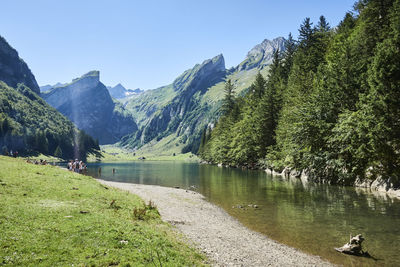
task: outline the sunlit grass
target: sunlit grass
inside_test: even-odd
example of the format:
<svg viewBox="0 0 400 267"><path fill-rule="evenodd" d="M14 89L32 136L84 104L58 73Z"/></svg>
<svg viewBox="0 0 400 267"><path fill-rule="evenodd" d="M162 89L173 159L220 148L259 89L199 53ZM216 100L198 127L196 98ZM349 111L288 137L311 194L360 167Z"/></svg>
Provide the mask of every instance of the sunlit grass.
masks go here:
<svg viewBox="0 0 400 267"><path fill-rule="evenodd" d="M182 154L181 151L183 144L179 143L172 135L164 138L158 142L147 144L140 149L135 151L131 150L125 149L116 145L105 145L101 146L102 158L98 159L92 155L88 157L88 162L95 162L100 160L102 162L117 162L136 161L143 157L147 160L166 161L199 161L199 159L195 154L189 153Z"/></svg>
<svg viewBox="0 0 400 267"><path fill-rule="evenodd" d="M0 156L0 265L39 266L63 266L67 265L90 266L128 265L135 266L153 265L184 266L202 265L203 257L183 243L181 237L167 224L162 222L156 209L151 205L147 205L138 197L129 193L105 187L90 177L72 173L54 166L42 166L27 163L22 159ZM134 216L134 210L141 210L141 216Z"/></svg>

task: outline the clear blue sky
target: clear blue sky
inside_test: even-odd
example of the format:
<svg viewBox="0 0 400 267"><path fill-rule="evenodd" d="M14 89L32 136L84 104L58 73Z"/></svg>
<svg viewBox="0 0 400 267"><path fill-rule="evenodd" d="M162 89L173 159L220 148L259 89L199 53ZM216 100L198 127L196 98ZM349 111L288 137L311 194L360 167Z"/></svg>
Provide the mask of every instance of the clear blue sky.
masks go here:
<svg viewBox="0 0 400 267"><path fill-rule="evenodd" d="M306 16L316 23L320 15L324 15L333 27L342 20L346 11L351 11L354 0L180 0L144 0L140 1L130 0L56 0L1 0L0 33L15 48L30 67L40 85L67 82L91 70L100 70L102 82L108 85L122 84L128 88L137 88L150 89L171 83L183 71L204 60L223 52L227 68L238 65L245 57L248 51L266 38L271 39L280 36L286 37L290 31L297 36L299 26Z"/></svg>

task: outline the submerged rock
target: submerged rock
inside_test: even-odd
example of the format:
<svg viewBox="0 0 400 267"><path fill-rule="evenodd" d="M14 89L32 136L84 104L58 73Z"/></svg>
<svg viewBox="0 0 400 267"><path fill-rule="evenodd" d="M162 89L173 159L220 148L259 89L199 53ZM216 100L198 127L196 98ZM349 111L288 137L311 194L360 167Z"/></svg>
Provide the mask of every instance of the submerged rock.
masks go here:
<svg viewBox="0 0 400 267"><path fill-rule="evenodd" d="M365 240L361 234L356 235L358 236L352 237L350 234L350 241L341 247L339 248L335 248L336 251L347 254L352 255L359 256L370 257L369 253L362 250L362 242Z"/></svg>
<svg viewBox="0 0 400 267"><path fill-rule="evenodd" d="M383 194L387 194L389 197L400 198L400 188L396 187L397 186L393 183L391 178L385 179L381 178L383 177L379 177L374 180L370 179L364 179L362 180L358 178L355 182L354 185L361 188L366 188L372 191L372 193L378 192Z"/></svg>

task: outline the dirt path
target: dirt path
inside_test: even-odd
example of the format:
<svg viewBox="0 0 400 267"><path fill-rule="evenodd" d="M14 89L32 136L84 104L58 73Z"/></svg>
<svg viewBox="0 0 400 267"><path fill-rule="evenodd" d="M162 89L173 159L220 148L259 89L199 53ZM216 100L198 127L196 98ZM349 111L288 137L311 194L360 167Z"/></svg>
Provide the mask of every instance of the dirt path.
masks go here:
<svg viewBox="0 0 400 267"><path fill-rule="evenodd" d="M178 229L202 251L208 256L215 266L331 266L333 265L317 257L306 254L295 249L279 243L270 239L263 235L250 230L233 218L220 208L206 201L201 194L183 189L179 189L157 186L113 182L98 180L103 184L128 191L139 196L146 201L152 200L157 207L163 220L172 224Z"/></svg>

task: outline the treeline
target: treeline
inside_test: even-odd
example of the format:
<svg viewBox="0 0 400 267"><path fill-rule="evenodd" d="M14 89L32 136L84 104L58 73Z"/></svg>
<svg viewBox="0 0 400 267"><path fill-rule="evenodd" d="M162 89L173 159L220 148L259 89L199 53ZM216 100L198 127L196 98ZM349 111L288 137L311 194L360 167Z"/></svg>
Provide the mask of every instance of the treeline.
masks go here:
<svg viewBox="0 0 400 267"><path fill-rule="evenodd" d="M284 52L276 51L267 79L259 74L245 97L235 97L233 86L229 80L226 84L223 105L223 114L215 125L204 130L199 151L200 156L206 161L234 166L254 166L261 165L277 170L287 167L305 171L316 180L322 179L341 184L353 184L356 179L375 178L379 176L390 179L396 186L400 184L400 0L360 0L354 6L354 13L348 13L337 27L331 28L322 15L315 27L308 17L300 26L298 41L289 36Z"/></svg>
<svg viewBox="0 0 400 267"><path fill-rule="evenodd" d="M21 154L41 153L67 159L78 158L86 161L87 154L98 154L100 149L98 142L84 132L76 129L73 124L55 110L48 105L39 96L24 85L20 85L16 88L12 88L1 82L0 83L0 146L2 154L6 154L12 151L17 151Z"/></svg>

